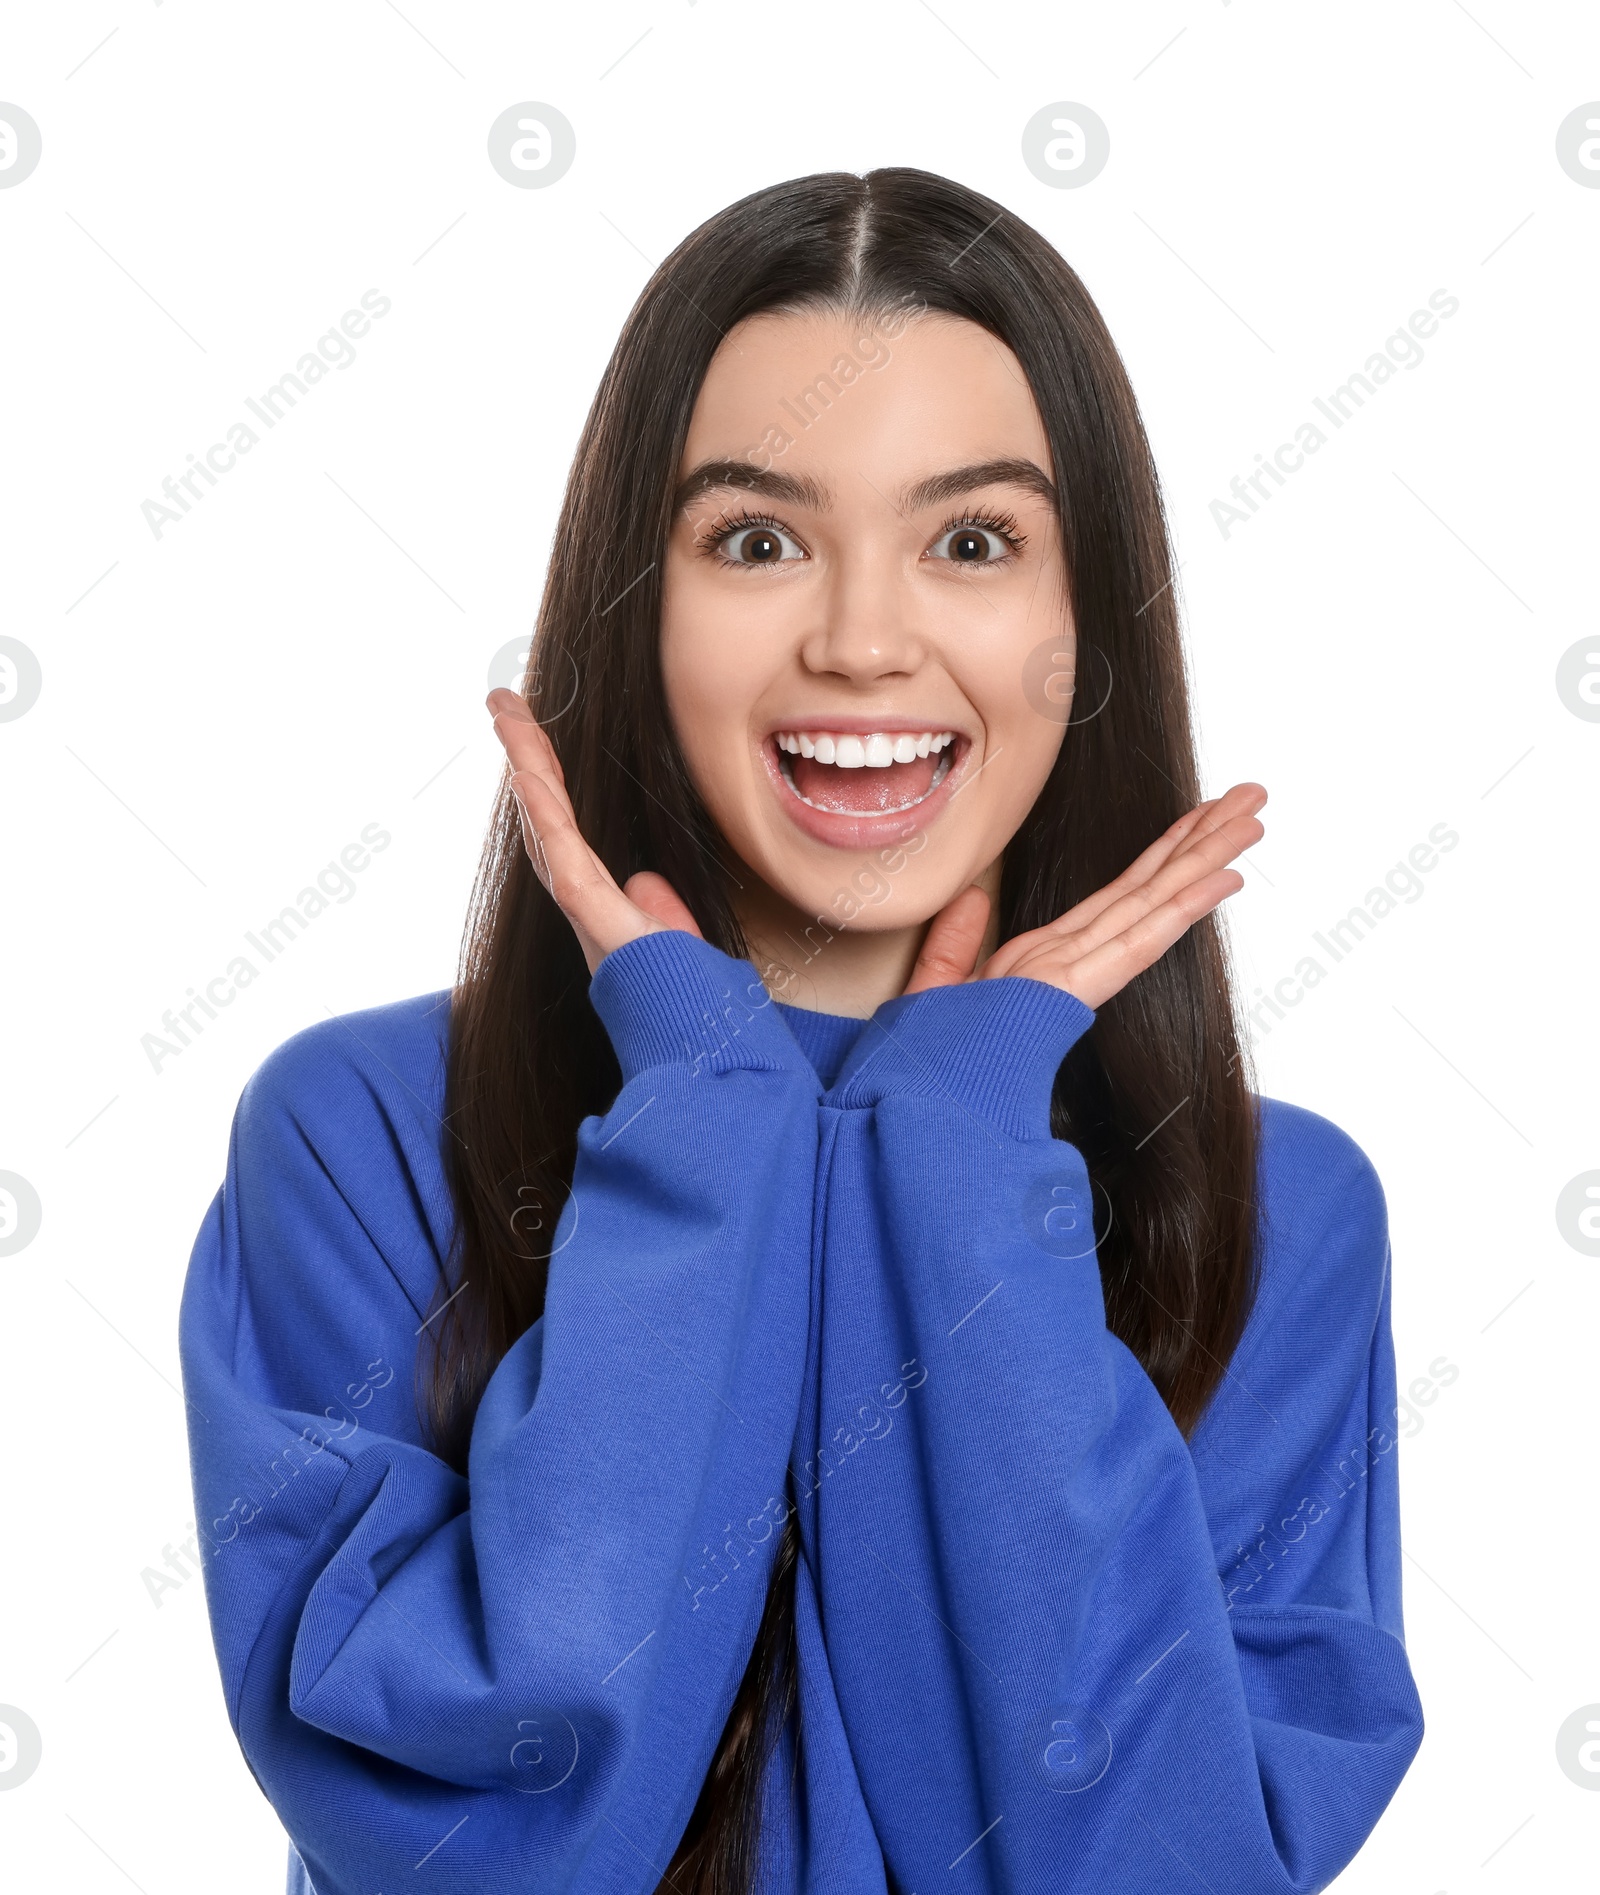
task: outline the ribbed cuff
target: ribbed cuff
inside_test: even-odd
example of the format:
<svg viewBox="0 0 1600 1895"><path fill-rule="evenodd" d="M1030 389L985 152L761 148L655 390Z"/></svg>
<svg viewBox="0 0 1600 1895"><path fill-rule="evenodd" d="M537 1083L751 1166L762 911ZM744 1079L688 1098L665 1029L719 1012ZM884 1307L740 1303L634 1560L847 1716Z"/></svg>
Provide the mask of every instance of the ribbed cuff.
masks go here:
<svg viewBox="0 0 1600 1895"><path fill-rule="evenodd" d="M1094 1022L1094 1011L1070 993L1031 978L1014 976L982 980L903 996L880 1007L862 1034L827 1100L845 1108L869 1106L890 1095L943 1096L1013 1136L1029 1139L1050 1137L1050 1098L1057 1070L1070 1049Z"/></svg>
<svg viewBox="0 0 1600 1895"><path fill-rule="evenodd" d="M816 1078L751 963L732 959L698 937L683 931L665 929L641 936L604 956L592 978L588 994L608 1033L626 1082L648 1068L677 1065L698 1072L722 1073L737 1070L794 1070Z"/></svg>

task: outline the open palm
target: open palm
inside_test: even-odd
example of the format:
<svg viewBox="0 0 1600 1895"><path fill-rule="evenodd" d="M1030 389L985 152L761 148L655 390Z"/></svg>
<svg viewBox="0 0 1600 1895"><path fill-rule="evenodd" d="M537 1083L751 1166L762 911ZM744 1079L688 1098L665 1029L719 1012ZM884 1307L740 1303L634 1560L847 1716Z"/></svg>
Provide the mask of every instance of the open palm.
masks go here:
<svg viewBox="0 0 1600 1895"><path fill-rule="evenodd" d="M1023 976L1053 984L1097 1008L1153 963L1198 920L1243 885L1243 876L1227 865L1265 833L1255 814L1268 800L1262 785L1246 782L1185 814L1113 881L1047 925L1008 940L979 967L977 963L989 916L989 896L973 886L961 892L935 917L905 991L911 993L974 979Z"/></svg>

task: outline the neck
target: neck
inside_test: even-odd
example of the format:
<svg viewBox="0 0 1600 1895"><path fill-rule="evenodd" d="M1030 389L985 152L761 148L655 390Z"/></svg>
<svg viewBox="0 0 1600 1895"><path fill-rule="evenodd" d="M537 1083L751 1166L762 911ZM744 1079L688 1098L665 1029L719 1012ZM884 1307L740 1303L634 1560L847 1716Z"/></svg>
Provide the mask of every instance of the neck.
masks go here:
<svg viewBox="0 0 1600 1895"><path fill-rule="evenodd" d="M803 911L745 870L746 884L736 903L736 914L748 945L749 955L774 999L806 1009L863 1019L870 1018L879 1006L903 993L933 918L902 927L860 925L884 912L868 906L853 924ZM1002 862L999 858L973 880L991 896L991 912L979 964L998 947L998 902Z"/></svg>

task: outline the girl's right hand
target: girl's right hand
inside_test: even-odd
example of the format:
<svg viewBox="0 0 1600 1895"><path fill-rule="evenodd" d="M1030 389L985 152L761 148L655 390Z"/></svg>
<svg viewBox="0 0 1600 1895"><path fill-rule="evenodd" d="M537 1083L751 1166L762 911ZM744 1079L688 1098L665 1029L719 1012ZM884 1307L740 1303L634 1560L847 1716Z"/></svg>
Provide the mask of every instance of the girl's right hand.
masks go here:
<svg viewBox="0 0 1600 1895"><path fill-rule="evenodd" d="M579 831L555 749L518 692L499 687L485 700L512 772L511 785L518 803L525 846L538 878L571 923L592 975L607 953L645 934L666 929L701 934L690 911L663 877L647 870L632 875L621 889Z"/></svg>

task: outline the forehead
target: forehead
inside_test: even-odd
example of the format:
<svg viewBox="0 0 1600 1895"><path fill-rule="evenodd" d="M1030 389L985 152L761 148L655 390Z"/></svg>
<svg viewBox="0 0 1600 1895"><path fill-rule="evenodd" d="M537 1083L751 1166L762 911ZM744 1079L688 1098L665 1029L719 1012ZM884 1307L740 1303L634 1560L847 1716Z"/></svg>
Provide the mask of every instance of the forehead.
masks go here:
<svg viewBox="0 0 1600 1895"><path fill-rule="evenodd" d="M825 476L849 468L907 469L1009 457L1029 458L1049 468L1048 441L1022 367L1006 344L972 322L933 313L898 319L810 311L760 315L736 326L721 343L707 372L691 421L682 469L713 457L768 459L776 449L786 470Z"/></svg>

